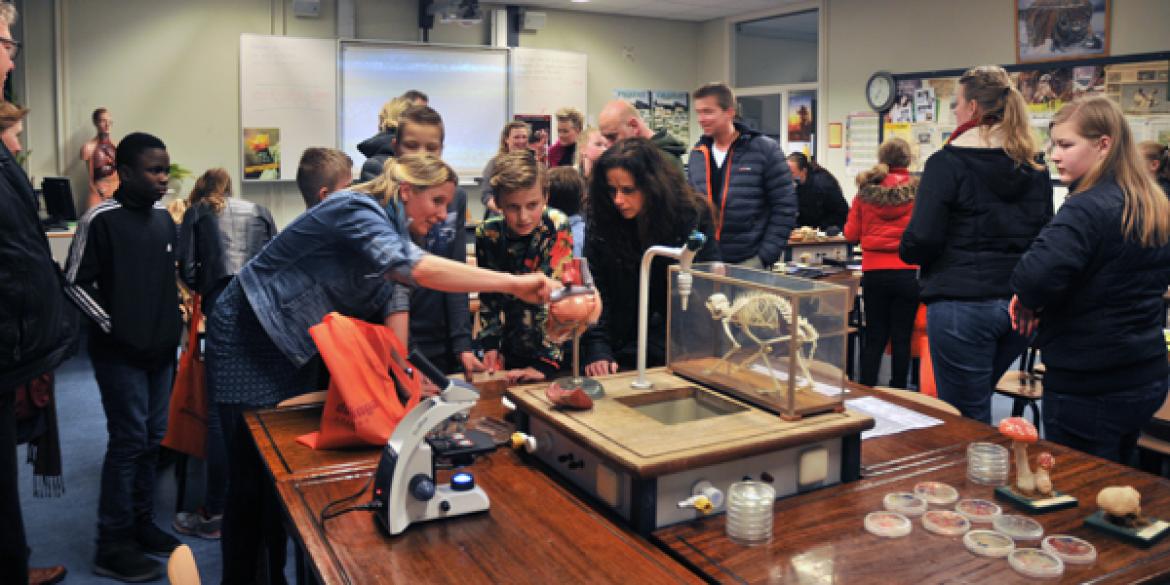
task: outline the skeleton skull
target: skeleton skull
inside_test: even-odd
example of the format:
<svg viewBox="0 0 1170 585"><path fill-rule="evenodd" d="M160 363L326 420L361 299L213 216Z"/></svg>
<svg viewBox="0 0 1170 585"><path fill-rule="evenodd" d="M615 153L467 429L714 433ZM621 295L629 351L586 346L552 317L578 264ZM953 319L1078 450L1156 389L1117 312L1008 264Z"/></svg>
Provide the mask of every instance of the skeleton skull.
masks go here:
<svg viewBox="0 0 1170 585"><path fill-rule="evenodd" d="M710 296L705 304L714 319L722 319L728 316L728 311L731 305L729 300L723 293L715 293Z"/></svg>

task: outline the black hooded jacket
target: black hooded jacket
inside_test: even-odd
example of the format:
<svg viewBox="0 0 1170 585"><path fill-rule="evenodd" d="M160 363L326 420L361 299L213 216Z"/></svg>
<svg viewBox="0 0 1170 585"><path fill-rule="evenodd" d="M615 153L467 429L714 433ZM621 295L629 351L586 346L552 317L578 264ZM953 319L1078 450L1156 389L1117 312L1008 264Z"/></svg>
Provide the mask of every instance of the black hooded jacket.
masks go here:
<svg viewBox="0 0 1170 585"><path fill-rule="evenodd" d="M396 136L394 128L382 131L358 144L357 149L368 158L363 164L359 181L366 182L382 174L384 165L388 158L394 156L393 144Z"/></svg>
<svg viewBox="0 0 1170 585"><path fill-rule="evenodd" d="M63 282L59 268L52 259L48 241L42 229L37 212L37 203L32 186L7 149L0 144L0 395L54 368L72 354L78 326L78 313L63 294Z"/></svg>
<svg viewBox="0 0 1170 585"><path fill-rule="evenodd" d="M927 160L918 190L912 217L903 235L899 251L902 261L921 266L920 280L922 300L927 303L937 300L973 300L1011 297L1009 279L1018 260L1053 215L1052 185L1047 171L1019 165L999 146L958 146L974 142L966 135L976 135L980 131L972 128L961 137L934 154Z"/></svg>

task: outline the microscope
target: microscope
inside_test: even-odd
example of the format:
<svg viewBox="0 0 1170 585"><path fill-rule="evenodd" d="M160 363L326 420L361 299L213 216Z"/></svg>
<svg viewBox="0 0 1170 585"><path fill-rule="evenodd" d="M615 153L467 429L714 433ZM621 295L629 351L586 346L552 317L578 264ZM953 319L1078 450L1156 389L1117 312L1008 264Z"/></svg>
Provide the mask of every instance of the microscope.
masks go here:
<svg viewBox="0 0 1170 585"><path fill-rule="evenodd" d="M424 357L412 351L408 360L441 389L438 395L425 399L407 413L397 426L384 449L374 477L374 500L381 504L377 522L391 535L401 534L412 523L449 518L488 510L490 504L488 496L475 482L472 474L465 471L454 472L449 483L437 484L436 469L457 469L472 464L477 457L493 452L498 446L490 435L479 430L465 429L470 411L480 397L475 387L463 380L449 379Z"/></svg>

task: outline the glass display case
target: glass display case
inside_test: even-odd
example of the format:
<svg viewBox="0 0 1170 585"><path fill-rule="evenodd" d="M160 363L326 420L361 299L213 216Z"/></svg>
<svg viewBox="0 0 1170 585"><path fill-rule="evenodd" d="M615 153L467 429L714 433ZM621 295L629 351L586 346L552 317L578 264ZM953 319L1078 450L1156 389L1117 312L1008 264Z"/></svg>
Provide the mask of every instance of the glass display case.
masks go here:
<svg viewBox="0 0 1170 585"><path fill-rule="evenodd" d="M669 289L667 368L670 372L721 391L792 420L820 413L843 411L847 339L848 289L844 286L731 265L708 263L693 265L690 292L680 291L678 266L670 268Z"/></svg>

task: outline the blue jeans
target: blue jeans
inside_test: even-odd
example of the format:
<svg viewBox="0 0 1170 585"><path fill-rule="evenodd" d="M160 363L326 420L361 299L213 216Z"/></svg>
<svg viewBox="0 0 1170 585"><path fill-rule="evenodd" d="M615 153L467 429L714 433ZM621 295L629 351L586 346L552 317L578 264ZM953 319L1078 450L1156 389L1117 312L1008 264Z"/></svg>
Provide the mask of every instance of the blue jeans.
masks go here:
<svg viewBox="0 0 1170 585"><path fill-rule="evenodd" d="M1123 464L1132 464L1137 442L1142 428L1162 405L1167 395L1167 380L1159 379L1133 388L1097 395L1083 395L1065 394L1046 385L1042 401L1042 413L1045 439L1103 458Z"/></svg>
<svg viewBox="0 0 1170 585"><path fill-rule="evenodd" d="M153 518L155 476L159 445L166 432L168 410L174 371L173 360L153 368L144 368L130 363L123 359L106 355L98 356L91 352L91 358L107 421L109 440L102 470L98 513L99 544L132 538L134 525L140 520Z"/></svg>
<svg viewBox="0 0 1170 585"><path fill-rule="evenodd" d="M959 409L963 416L991 424L991 398L998 380L1027 346L1029 340L1012 330L1008 309L1009 299L991 299L974 301L941 300L930 303L927 308L927 331L936 384L939 397Z"/></svg>

